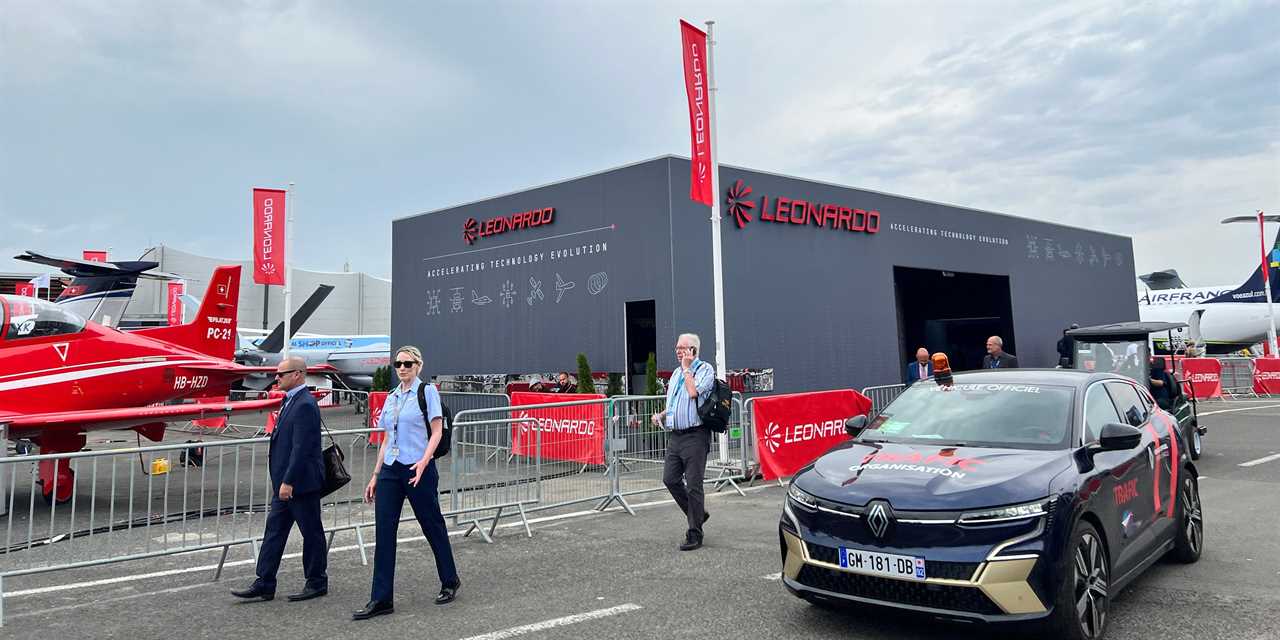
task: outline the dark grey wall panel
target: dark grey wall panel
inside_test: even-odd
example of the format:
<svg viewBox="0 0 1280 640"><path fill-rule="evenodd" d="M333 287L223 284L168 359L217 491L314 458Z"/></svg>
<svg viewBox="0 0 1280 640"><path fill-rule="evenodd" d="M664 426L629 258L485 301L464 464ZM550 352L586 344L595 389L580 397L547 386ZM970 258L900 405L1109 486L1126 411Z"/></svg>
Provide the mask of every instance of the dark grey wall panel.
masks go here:
<svg viewBox="0 0 1280 640"><path fill-rule="evenodd" d="M726 209L723 224L728 357L730 367L774 367L776 389L786 391L899 382L904 355L900 349L892 267L896 266L1009 276L1017 354L1025 366L1052 366L1056 360L1055 343L1067 322L1090 324L1138 319L1130 238L723 166L721 197L738 178L752 188L753 220L740 229ZM584 350L597 370L623 370L623 303L628 300L655 299L659 368L672 368L675 335L688 330L702 335L704 358L714 358L709 210L688 200L688 161L663 158L583 178L394 222L393 341L421 343L427 353L430 373L523 372L571 368L575 353ZM760 196L796 198L880 212L880 233L868 234L760 221ZM555 224L482 239L470 247L462 241L462 222L548 206L557 208ZM550 251L608 242L606 252L551 260ZM485 263L483 271L429 276L427 270ZM495 267L489 261L533 254L542 258L529 264ZM586 287L593 273L607 273L608 286L594 296ZM518 292L513 303L504 307L499 293L509 280ZM575 285L556 303L556 274ZM530 277L540 283L544 298L529 305ZM456 312L448 297L462 286L463 309ZM481 306L471 302L472 290L494 301ZM439 307L426 304L431 294L439 295Z"/></svg>

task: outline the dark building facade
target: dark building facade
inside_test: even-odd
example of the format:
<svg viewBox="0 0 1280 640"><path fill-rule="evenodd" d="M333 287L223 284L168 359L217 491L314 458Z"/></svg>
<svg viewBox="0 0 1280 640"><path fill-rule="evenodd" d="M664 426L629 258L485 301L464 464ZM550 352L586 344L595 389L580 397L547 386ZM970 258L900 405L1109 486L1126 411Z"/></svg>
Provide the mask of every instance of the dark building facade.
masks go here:
<svg viewBox="0 0 1280 640"><path fill-rule="evenodd" d="M1126 237L722 165L721 170L722 225L727 356L730 369L773 369L776 392L900 383L905 363L919 346L950 353L956 370L980 365L987 336L997 333L1024 366L1053 367L1061 331L1072 322L1087 325L1138 319L1131 240ZM659 370L673 368L675 338L684 331L701 335L704 359L714 362L711 234L708 208L689 200L689 162L679 157L665 157L393 222L392 343L422 346L430 375L574 370L576 354L585 352L594 370L641 374L649 351L657 353Z"/></svg>

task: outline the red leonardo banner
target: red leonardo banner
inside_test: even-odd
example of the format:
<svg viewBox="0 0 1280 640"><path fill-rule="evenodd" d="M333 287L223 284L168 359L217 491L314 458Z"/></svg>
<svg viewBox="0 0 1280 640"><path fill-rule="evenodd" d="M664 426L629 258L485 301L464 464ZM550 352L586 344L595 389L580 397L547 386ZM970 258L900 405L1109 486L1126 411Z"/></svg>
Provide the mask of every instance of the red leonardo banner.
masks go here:
<svg viewBox="0 0 1280 640"><path fill-rule="evenodd" d="M1185 390L1189 396L1193 394L1196 399L1218 398L1222 397L1221 380L1221 364L1219 360L1212 358L1186 358L1181 361L1183 378L1190 383L1190 388Z"/></svg>
<svg viewBox="0 0 1280 640"><path fill-rule="evenodd" d="M254 280L255 284L274 285L285 285L285 238L286 194L284 190L254 188L253 193L253 230Z"/></svg>
<svg viewBox="0 0 1280 640"><path fill-rule="evenodd" d="M790 476L837 444L849 438L844 425L848 418L869 413L872 407L871 400L851 389L839 390L757 397L753 402L752 416L758 459L762 475L767 480Z"/></svg>
<svg viewBox="0 0 1280 640"><path fill-rule="evenodd" d="M184 292L185 288L185 284L180 281L171 281L167 283L167 321L169 326L177 326L183 324L183 312L180 297Z"/></svg>
<svg viewBox="0 0 1280 640"><path fill-rule="evenodd" d="M586 464L603 464L606 433L605 404L575 406L512 411L512 419L531 419L511 424L512 454L528 457L535 457L540 440L543 461L565 461ZM512 407L574 401L604 399L604 394L556 394L525 392L511 393Z"/></svg>
<svg viewBox="0 0 1280 640"><path fill-rule="evenodd" d="M707 33L682 20L680 22L685 83L689 109L691 144L691 178L690 199L712 207L715 198L712 181L709 90L707 68Z"/></svg>
<svg viewBox="0 0 1280 640"><path fill-rule="evenodd" d="M1254 359L1254 392L1260 394L1275 395L1280 393L1280 358L1274 357L1264 357Z"/></svg>
<svg viewBox="0 0 1280 640"><path fill-rule="evenodd" d="M107 262L108 252L104 251L96 251L84 250L82 253L83 260L93 262L103 263Z"/></svg>

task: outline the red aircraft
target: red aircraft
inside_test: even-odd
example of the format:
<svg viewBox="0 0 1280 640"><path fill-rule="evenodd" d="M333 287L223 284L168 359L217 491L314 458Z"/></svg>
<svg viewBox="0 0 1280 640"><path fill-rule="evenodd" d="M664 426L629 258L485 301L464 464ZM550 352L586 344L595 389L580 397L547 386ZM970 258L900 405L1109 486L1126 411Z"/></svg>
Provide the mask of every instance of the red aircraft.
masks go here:
<svg viewBox="0 0 1280 640"><path fill-rule="evenodd" d="M85 431L104 429L131 429L153 441L162 439L167 421L190 420L250 412L267 412L279 406L279 398L236 402L210 401L211 397L227 397L232 382L267 368L242 366L231 361L236 347L240 266L221 266L216 269L195 320L189 324L124 332L84 320L59 305L32 298L0 295L0 425L7 425L9 439L30 438L40 446L42 454L82 450L86 442ZM68 460L60 460L57 465L41 463L40 469L44 498L51 499L56 474L57 501L69 499L75 479ZM160 404L196 397L194 404Z"/></svg>

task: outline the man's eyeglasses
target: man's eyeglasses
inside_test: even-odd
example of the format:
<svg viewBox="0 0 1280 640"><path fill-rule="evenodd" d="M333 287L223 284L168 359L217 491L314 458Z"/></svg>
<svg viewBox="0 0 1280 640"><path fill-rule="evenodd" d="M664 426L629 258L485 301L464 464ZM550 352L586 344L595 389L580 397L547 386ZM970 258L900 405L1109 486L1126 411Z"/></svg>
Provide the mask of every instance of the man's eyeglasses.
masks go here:
<svg viewBox="0 0 1280 640"><path fill-rule="evenodd" d="M275 373L275 378L280 378L291 373L302 372L303 370L290 369L285 371L279 371Z"/></svg>
<svg viewBox="0 0 1280 640"><path fill-rule="evenodd" d="M418 363L414 361L396 361L393 365L397 368L410 368Z"/></svg>

